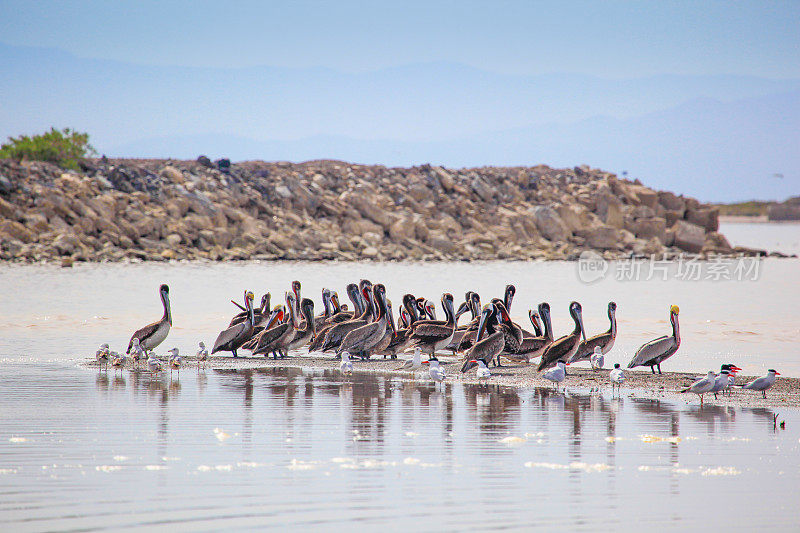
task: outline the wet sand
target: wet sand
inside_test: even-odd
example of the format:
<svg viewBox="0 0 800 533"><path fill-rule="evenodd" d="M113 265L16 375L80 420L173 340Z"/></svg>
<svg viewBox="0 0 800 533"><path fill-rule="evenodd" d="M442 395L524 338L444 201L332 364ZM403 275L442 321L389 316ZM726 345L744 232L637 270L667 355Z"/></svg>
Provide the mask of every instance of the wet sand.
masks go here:
<svg viewBox="0 0 800 533"><path fill-rule="evenodd" d="M649 370L625 370L626 380L621 389L621 394L628 397L665 399L699 405L699 397L691 393L679 393L697 378L704 377L706 373L668 372L653 375ZM716 400L713 394L704 394L704 405L778 408L783 407L800 408L800 378L779 376L772 388L768 390L766 400L760 392L744 390L735 386L729 395L718 394ZM339 368L339 361L333 359L333 355L319 356L301 352L283 359L243 356L236 358L228 356L211 356L206 364L206 371L217 371L221 372L274 367L301 368L327 370ZM543 378L536 370L536 361L526 364L504 360L500 368L490 368L492 375L487 383L518 388L545 387L554 388L553 383ZM393 360L380 357L365 361L353 358L354 374L371 373L392 374L398 379L424 381L430 381L426 368L414 374L396 370L411 354ZM568 377L559 387L568 389L597 389L610 390L609 369L594 371L585 364L567 367ZM462 374L460 370L462 358L438 354L441 366L445 369L447 382L478 383L474 370ZM191 356L182 358L182 372L197 370L197 360ZM736 384L744 384L758 377L737 375ZM92 360L86 365L97 369L97 363Z"/></svg>

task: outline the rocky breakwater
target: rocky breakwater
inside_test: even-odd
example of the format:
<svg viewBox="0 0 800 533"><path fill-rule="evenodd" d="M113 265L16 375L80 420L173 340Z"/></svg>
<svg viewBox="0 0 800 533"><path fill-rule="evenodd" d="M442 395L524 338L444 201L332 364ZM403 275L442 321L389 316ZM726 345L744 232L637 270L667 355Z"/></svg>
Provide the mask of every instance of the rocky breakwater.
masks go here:
<svg viewBox="0 0 800 533"><path fill-rule="evenodd" d="M88 160L81 171L66 171L48 163L0 160L0 259L23 262L52 261L68 265L74 261L179 260L406 260L576 259L583 250L595 250L607 258L654 255L753 253L732 247L718 231L718 209L669 192L655 191L639 183L620 180L610 173L585 167L555 169L544 166L450 170L428 165L410 168L390 168L319 160L300 164L247 162L231 165L201 157L196 161L150 160Z"/></svg>

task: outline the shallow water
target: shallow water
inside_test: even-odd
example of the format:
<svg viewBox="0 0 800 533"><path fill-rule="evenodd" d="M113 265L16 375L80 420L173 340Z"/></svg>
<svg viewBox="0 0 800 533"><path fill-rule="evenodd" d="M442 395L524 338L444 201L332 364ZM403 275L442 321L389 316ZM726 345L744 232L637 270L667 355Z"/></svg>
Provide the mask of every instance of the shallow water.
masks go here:
<svg viewBox="0 0 800 533"><path fill-rule="evenodd" d="M404 263L314 263L80 264L72 267L4 265L0 269L0 361L85 360L103 342L109 342L112 348L123 352L133 331L160 317L161 309L157 291L160 283L169 283L175 325L159 354L176 345L183 353L194 354L200 339L210 346L236 310L228 299L241 300L244 288L254 290L257 299L269 289L277 304L294 278L303 281L303 296L309 296L319 305L322 286L337 289L344 299L345 284L363 277L386 284L388 295L397 305L406 291L438 301L443 290L451 291L460 303L466 290L477 290L485 300L502 295L505 284L513 281L518 289L511 315L528 328L527 310L546 300L551 304L555 335L566 334L573 326L567 310L570 300L580 300L588 336L608 329L607 302L617 301L619 332L613 351L606 357L606 364L627 363L641 344L671 331L667 313L671 304L680 305L681 349L662 366L664 370L704 372L732 362L744 369L745 375L759 375L772 366L784 375L800 376L800 358L796 357L800 339L800 259L767 259L758 264L756 280L707 280L705 269L699 282L679 277L675 263L669 266L666 282L658 272L648 280L650 263L640 262L639 281L631 281L619 274L630 270L631 263L609 263L605 277L592 283L581 282L576 262Z"/></svg>
<svg viewBox="0 0 800 533"><path fill-rule="evenodd" d="M579 391L524 390L447 384L444 391L424 382L410 382L375 374L358 374L344 383L336 372L273 369L198 373L187 369L172 378L126 372L120 377L60 362L31 364L5 362L0 383L0 530L19 531L122 529L148 527L188 530L247 529L266 526L335 530L358 525L371 529L451 530L497 528L559 530L595 530L636 523L651 529L697 530L706 527L710 516L723 516L738 528L793 530L800 521L795 488L800 480L800 416L796 410L776 410L787 430L773 429L773 410L691 406Z"/></svg>
<svg viewBox="0 0 800 533"><path fill-rule="evenodd" d="M781 252L788 255L795 254L800 256L800 222L760 223L732 222L730 223L721 223L719 231L728 238L729 242L734 246L743 246Z"/></svg>

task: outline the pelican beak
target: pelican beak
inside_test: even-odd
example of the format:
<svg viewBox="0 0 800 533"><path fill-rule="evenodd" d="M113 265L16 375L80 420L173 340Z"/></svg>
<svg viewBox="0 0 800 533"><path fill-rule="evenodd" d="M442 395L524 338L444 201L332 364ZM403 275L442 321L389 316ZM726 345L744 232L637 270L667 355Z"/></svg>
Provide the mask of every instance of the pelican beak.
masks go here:
<svg viewBox="0 0 800 533"><path fill-rule="evenodd" d="M776 377L778 375L782 375L780 373L776 371L775 373Z"/></svg>

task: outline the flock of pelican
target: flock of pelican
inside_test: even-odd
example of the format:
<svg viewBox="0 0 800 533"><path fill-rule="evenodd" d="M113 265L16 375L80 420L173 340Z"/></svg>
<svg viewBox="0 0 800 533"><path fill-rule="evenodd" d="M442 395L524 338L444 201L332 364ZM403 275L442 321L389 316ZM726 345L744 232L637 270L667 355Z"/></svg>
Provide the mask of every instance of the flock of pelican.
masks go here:
<svg viewBox="0 0 800 533"><path fill-rule="evenodd" d="M338 292L326 288L322 290L323 312L315 314L314 301L301 297L301 282L293 281L281 304L271 307L271 294L266 292L256 309L252 291L244 291L243 306L231 300L240 310L216 338L210 353L229 352L236 358L240 349L275 359L288 357L289 351L307 347L309 352L333 353L345 375L352 373L351 356L366 360L374 356L394 357L408 350L414 350L414 356L396 370L417 371L427 365L431 379L442 383L446 375L435 354L447 350L462 358L461 373L475 368L478 379L485 382L491 375L490 366L501 367L501 359L527 364L538 358L537 371L557 386L567 377L566 366L587 360L593 370L601 370L617 336L616 303L611 301L607 306L608 330L587 338L584 328L581 305L573 300L567 309L575 327L568 333L556 339L552 327L550 304L544 302L528 312L532 332L510 319L510 312L516 291L515 285L507 285L502 298L493 298L483 306L478 293L469 290L456 310L453 294L445 293L440 297L445 320L437 319L435 305L428 299L410 294L403 295L397 323L383 284L363 280L347 285L346 292L353 309L340 302ZM143 360L151 372L160 372L166 365L172 370L181 368L181 357L177 348L170 350L169 360L163 362L154 356L153 350L167 338L172 322L168 285L158 288L164 312L161 319L134 332L124 355L111 351L105 343L97 352L98 363L124 369L129 356L135 368ZM680 348L679 308L672 304L669 313L672 333L643 344L626 367L631 368L643 366L661 374L661 364ZM739 367L726 363L718 375L712 371L683 391L699 394L702 404L703 394L729 391ZM740 387L764 392L774 384L777 372L771 369L767 375ZM626 378L618 362L609 375L612 387L620 387ZM204 366L210 352L202 341L196 358ZM469 313L469 321L459 326L460 317Z"/></svg>

